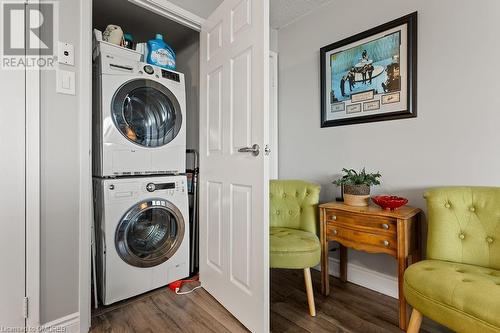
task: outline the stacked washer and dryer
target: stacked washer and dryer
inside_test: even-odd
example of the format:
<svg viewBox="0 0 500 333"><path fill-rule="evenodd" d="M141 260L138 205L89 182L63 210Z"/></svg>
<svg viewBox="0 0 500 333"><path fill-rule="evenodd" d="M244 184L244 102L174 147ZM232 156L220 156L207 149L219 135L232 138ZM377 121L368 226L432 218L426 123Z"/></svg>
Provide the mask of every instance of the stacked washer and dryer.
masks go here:
<svg viewBox="0 0 500 333"><path fill-rule="evenodd" d="M95 257L97 289L102 303L107 305L151 290L189 276L189 215L187 184L185 172L186 156L186 109L184 76L180 73L159 68L142 62L126 53L130 51L100 43L94 64L93 151L93 169L95 232Z"/></svg>

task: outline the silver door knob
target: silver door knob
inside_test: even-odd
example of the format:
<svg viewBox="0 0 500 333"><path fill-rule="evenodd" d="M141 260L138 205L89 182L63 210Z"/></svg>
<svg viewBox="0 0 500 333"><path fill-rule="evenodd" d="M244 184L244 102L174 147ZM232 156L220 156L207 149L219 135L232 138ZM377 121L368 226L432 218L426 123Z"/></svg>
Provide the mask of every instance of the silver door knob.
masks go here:
<svg viewBox="0 0 500 333"><path fill-rule="evenodd" d="M385 223L383 224L382 225L383 229L388 230L389 229L389 225Z"/></svg>
<svg viewBox="0 0 500 333"><path fill-rule="evenodd" d="M388 247L389 245L389 241L385 240L384 239L383 243L385 247Z"/></svg>
<svg viewBox="0 0 500 333"><path fill-rule="evenodd" d="M253 154L254 156L258 156L260 152L260 146L257 144L255 144L251 147L246 147L238 149L238 152L249 152Z"/></svg>

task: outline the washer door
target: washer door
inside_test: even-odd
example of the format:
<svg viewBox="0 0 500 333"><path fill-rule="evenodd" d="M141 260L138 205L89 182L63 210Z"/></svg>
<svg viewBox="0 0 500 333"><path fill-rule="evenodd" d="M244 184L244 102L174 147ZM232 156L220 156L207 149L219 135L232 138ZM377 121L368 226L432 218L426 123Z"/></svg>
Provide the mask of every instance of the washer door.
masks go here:
<svg viewBox="0 0 500 333"><path fill-rule="evenodd" d="M114 96L112 102L112 116L114 124L121 134L131 142L140 146L150 148L160 147L169 143L179 134L183 120L179 102L170 90L156 81L145 79L136 79L123 84L117 91Z"/></svg>
<svg viewBox="0 0 500 333"><path fill-rule="evenodd" d="M124 261L133 266L140 267L151 267L156 266L168 260L177 250L182 242L185 228L185 222L179 209L168 201L160 199L151 199L139 203L131 208L122 218L116 230L115 237L115 243L116 249L119 255Z"/></svg>

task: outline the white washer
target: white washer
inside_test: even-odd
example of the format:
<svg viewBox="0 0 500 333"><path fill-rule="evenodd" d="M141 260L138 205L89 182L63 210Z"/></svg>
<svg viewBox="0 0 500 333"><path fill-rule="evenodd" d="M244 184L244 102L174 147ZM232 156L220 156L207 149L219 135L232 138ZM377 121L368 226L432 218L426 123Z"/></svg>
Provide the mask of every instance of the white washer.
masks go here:
<svg viewBox="0 0 500 333"><path fill-rule="evenodd" d="M111 177L125 175L171 174L185 173L186 129L186 103L184 74L168 70L130 59L124 58L111 53L101 53L94 66L93 144L93 175L97 177Z"/></svg>
<svg viewBox="0 0 500 333"><path fill-rule="evenodd" d="M188 277L189 273L189 231L188 200L186 176L158 176L156 177L144 177L109 179L94 178L96 246L97 250L96 256L98 289L102 303L108 305L168 284L174 281Z"/></svg>

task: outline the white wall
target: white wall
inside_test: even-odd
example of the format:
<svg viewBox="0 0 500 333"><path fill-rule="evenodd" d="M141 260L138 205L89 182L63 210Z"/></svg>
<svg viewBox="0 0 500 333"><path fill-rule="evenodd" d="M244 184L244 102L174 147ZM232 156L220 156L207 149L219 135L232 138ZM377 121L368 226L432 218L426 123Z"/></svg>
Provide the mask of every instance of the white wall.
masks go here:
<svg viewBox="0 0 500 333"><path fill-rule="evenodd" d="M279 101L279 139L280 177L305 179L323 184L321 201L333 200L337 190L330 183L343 167L366 168L383 173L383 184L375 192L401 195L409 198L410 204L424 208L423 192L429 187L458 184L500 186L500 69L495 65L500 49L500 27L497 23L500 11L500 2L496 0L470 1L442 0L438 1L406 0L359 0L345 1L337 0L279 31ZM418 118L410 119L320 129L320 104L319 51L321 47L402 16L418 10ZM371 255L350 251L349 258L351 262L384 273L396 275L396 262L386 255Z"/></svg>
<svg viewBox="0 0 500 333"><path fill-rule="evenodd" d="M278 30L276 29L270 28L270 51L278 52Z"/></svg>
<svg viewBox="0 0 500 333"><path fill-rule="evenodd" d="M56 94L55 70L41 71L41 282L40 319L42 324L55 320L78 311L79 263L79 175L80 168L79 135L79 96ZM80 19L80 7L79 0L59 0L59 40L74 44L75 48L75 67L62 65L62 69L77 72L77 83L79 78L78 69L80 65L79 53Z"/></svg>

